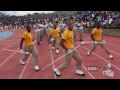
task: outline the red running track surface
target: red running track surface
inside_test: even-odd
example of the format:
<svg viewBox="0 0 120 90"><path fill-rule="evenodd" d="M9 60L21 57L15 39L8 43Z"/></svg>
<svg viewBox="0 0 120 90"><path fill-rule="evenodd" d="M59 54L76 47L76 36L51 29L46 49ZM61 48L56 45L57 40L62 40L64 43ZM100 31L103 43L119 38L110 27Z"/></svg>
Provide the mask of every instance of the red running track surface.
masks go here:
<svg viewBox="0 0 120 90"><path fill-rule="evenodd" d="M82 61L82 70L85 72L86 76L80 76L75 74L76 67L76 63L74 59L72 59L70 67L60 72L62 76L56 76L53 72L53 68L57 67L63 63L65 58L63 58L54 63L47 67L45 67L60 57L64 54L64 50L60 47L60 53L58 54L55 53L55 50L51 50L51 45L48 44L46 37L45 36L38 47L37 45L37 48L39 56L39 61L40 71L36 72L33 67L34 67L34 59L32 55L30 55L25 65L21 65L20 62L19 62L22 56L22 54L14 52L6 51L2 49L19 50L19 45L21 36L24 31L25 30L9 30L15 33L10 37L0 41L0 79L119 79L120 77L120 59L119 61L120 55L120 37L109 36L105 35L103 36L106 41L107 41L106 45L107 47L111 52L114 57L114 59L112 60L108 58L108 56L103 49L98 46L94 52L89 56L86 55L87 51L91 48L92 44L88 44L82 45L77 49L79 52L83 60ZM112 77L106 76L108 75L103 75L103 70L106 70L107 68L107 64L109 63L112 65L111 70L114 71L114 76ZM88 70L88 66L96 66L100 69L97 71L90 71ZM89 33L85 33L84 36L84 40L87 41L93 41L90 39L90 35ZM77 46L79 45L78 40L77 38L74 45Z"/></svg>

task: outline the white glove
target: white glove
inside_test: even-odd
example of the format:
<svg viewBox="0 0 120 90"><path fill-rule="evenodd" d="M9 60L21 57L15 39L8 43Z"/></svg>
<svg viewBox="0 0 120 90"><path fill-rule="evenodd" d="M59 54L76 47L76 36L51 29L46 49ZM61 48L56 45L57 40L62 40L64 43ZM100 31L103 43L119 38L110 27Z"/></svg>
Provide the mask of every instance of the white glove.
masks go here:
<svg viewBox="0 0 120 90"><path fill-rule="evenodd" d="M19 52L23 54L24 53L25 54L29 54L29 52L25 52L21 49Z"/></svg>
<svg viewBox="0 0 120 90"><path fill-rule="evenodd" d="M51 40L51 42L54 41L54 38L51 38L50 42Z"/></svg>
<svg viewBox="0 0 120 90"><path fill-rule="evenodd" d="M85 44L83 40L81 43L82 45Z"/></svg>
<svg viewBox="0 0 120 90"><path fill-rule="evenodd" d="M24 52L21 48L19 52L21 53L25 53Z"/></svg>
<svg viewBox="0 0 120 90"><path fill-rule="evenodd" d="M26 54L31 54L28 52L23 52Z"/></svg>
<svg viewBox="0 0 120 90"><path fill-rule="evenodd" d="M104 44L107 42L104 40L102 40L101 43Z"/></svg>
<svg viewBox="0 0 120 90"><path fill-rule="evenodd" d="M98 42L96 41L94 41L94 44L98 44Z"/></svg>
<svg viewBox="0 0 120 90"><path fill-rule="evenodd" d="M68 53L72 53L73 50L69 49L68 48Z"/></svg>

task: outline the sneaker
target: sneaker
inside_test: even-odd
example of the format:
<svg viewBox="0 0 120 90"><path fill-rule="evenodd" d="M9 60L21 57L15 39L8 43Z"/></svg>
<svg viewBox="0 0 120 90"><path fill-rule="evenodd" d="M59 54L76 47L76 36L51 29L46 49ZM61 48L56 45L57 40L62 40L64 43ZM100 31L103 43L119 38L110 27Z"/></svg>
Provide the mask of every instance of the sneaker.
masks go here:
<svg viewBox="0 0 120 90"><path fill-rule="evenodd" d="M21 58L20 63L23 65L25 65L25 61L21 61L23 60Z"/></svg>
<svg viewBox="0 0 120 90"><path fill-rule="evenodd" d="M56 54L60 53L59 52L58 48L57 50L56 48Z"/></svg>
<svg viewBox="0 0 120 90"><path fill-rule="evenodd" d="M60 71L56 68L55 67L54 72L56 75L57 76L61 76L61 75Z"/></svg>
<svg viewBox="0 0 120 90"><path fill-rule="evenodd" d="M34 69L37 71L39 71L39 67L38 66L34 66Z"/></svg>
<svg viewBox="0 0 120 90"><path fill-rule="evenodd" d="M81 41L81 44L84 45L85 44L84 41Z"/></svg>
<svg viewBox="0 0 120 90"><path fill-rule="evenodd" d="M80 70L76 70L76 74L78 75L85 76L85 74Z"/></svg>
<svg viewBox="0 0 120 90"><path fill-rule="evenodd" d="M88 50L87 55L90 56L90 52Z"/></svg>
<svg viewBox="0 0 120 90"><path fill-rule="evenodd" d="M108 58L113 59L113 56L111 55L108 56L110 57Z"/></svg>
<svg viewBox="0 0 120 90"><path fill-rule="evenodd" d="M52 45L52 50L55 49Z"/></svg>

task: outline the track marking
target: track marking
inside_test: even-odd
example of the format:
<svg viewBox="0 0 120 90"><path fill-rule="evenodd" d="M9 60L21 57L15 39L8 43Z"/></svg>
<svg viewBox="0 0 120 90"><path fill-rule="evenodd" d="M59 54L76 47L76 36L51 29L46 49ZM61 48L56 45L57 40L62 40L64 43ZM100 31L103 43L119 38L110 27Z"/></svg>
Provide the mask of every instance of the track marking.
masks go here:
<svg viewBox="0 0 120 90"><path fill-rule="evenodd" d="M64 54L60 56L60 57L53 61L53 63L51 63L46 66L41 70L44 70L46 68L50 66L54 63L60 60L62 60L60 59L64 57L68 54L70 54L68 52ZM80 44L73 49L73 50L79 48L80 46Z"/></svg>
<svg viewBox="0 0 120 90"><path fill-rule="evenodd" d="M86 71L92 78L93 79L95 79L95 77L87 70L83 64L82 65L82 66ZM53 57L52 52L50 47L51 54L51 58L53 67L54 69ZM49 64L45 66L42 70L43 70L43 69L48 67L48 65L51 66ZM55 73L54 75L56 76ZM50 46L50 45L49 44L49 46Z"/></svg>
<svg viewBox="0 0 120 90"><path fill-rule="evenodd" d="M1 50L0 51L1 52L5 49L6 49L12 46L16 43L19 41L17 41L15 42L14 43L9 45L9 46L6 47Z"/></svg>
<svg viewBox="0 0 120 90"><path fill-rule="evenodd" d="M53 53L52 55L51 45L49 44L51 55L51 57L53 69L53 71L55 67L53 61ZM55 74L54 72L54 78L57 79L56 75Z"/></svg>
<svg viewBox="0 0 120 90"><path fill-rule="evenodd" d="M120 54L114 51L110 50L112 52L118 55L120 55Z"/></svg>
<svg viewBox="0 0 120 90"><path fill-rule="evenodd" d="M82 66L92 78L92 79L96 79L95 78L86 68L82 63Z"/></svg>
<svg viewBox="0 0 120 90"><path fill-rule="evenodd" d="M25 66L22 71L18 79L21 79L25 70L27 66L29 61L30 61L32 54L31 54L28 59L26 64L25 65Z"/></svg>
<svg viewBox="0 0 120 90"><path fill-rule="evenodd" d="M120 47L119 45L116 45L111 43L105 42L108 44L113 46ZM89 36L83 35L86 37L87 37Z"/></svg>
<svg viewBox="0 0 120 90"><path fill-rule="evenodd" d="M4 62L0 64L0 67L7 61L17 52L14 52L13 54L8 57L8 58L4 60ZM19 50L18 48L17 50Z"/></svg>
<svg viewBox="0 0 120 90"><path fill-rule="evenodd" d="M120 68L106 60L97 54L93 52L92 53L101 59L108 63L109 63L117 69L120 70ZM83 46L84 49L88 50L89 49Z"/></svg>
<svg viewBox="0 0 120 90"><path fill-rule="evenodd" d="M111 43L105 42L108 44L113 46L120 47L119 45L116 45Z"/></svg>

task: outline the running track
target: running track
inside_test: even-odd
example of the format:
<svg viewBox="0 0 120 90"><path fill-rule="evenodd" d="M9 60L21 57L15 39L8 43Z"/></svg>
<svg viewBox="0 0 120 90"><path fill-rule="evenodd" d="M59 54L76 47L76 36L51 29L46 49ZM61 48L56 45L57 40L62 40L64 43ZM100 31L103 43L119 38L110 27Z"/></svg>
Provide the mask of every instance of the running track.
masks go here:
<svg viewBox="0 0 120 90"><path fill-rule="evenodd" d="M74 59L73 58L70 67L61 72L62 76L57 77L53 72L53 68L54 68L60 65L64 62L64 58L61 59L47 67L45 67L63 55L64 51L60 46L60 54L56 54L55 51L56 50L51 50L51 45L48 44L45 37L43 39L41 42L41 45L37 46L38 51L39 55L39 61L40 71L38 72L34 71L33 66L34 68L34 62L33 57L34 56L30 55L25 65L21 65L19 62L19 61L22 56L22 54L14 52L13 52L2 50L6 48L12 50L19 50L19 46L21 34L25 31L23 30L10 30L15 33L10 37L0 41L0 79L119 79L120 77L120 41L120 37L118 37L108 36L104 35L104 39L107 41L106 45L114 56L114 58L113 60L109 59L107 54L106 54L104 50L99 47L89 56L86 55L87 51L90 49L92 44L88 44L82 45L78 48L78 50L83 60L82 65L82 69L85 73L86 75L85 77L76 75L75 72L76 66L75 68L76 63ZM107 76L102 74L103 70L107 68L107 64L109 63L112 65L111 70L114 71L114 76L112 77ZM100 70L96 71L88 71L87 68L89 66L98 66ZM84 40L87 41L93 41L90 39L90 35L89 33L85 33L84 36ZM77 39L74 46L78 46L79 44Z"/></svg>

